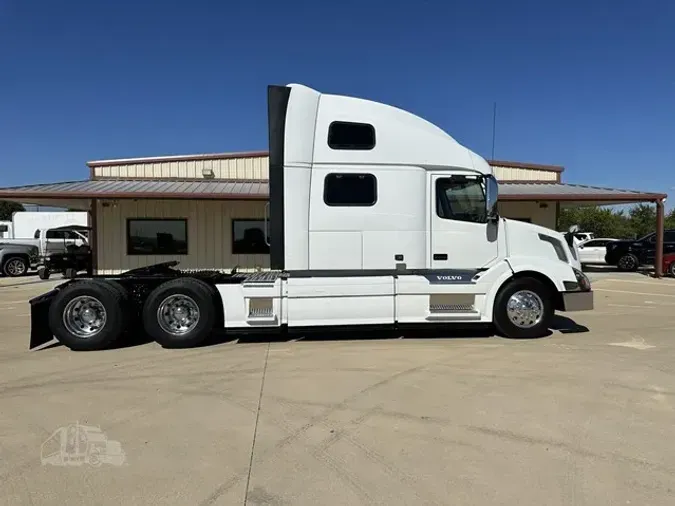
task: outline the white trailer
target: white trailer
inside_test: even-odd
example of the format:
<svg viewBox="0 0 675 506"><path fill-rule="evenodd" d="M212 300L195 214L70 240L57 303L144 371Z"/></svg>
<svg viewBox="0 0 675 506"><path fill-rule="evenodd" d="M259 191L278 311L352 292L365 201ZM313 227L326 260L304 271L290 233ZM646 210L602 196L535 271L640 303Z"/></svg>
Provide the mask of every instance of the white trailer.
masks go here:
<svg viewBox="0 0 675 506"><path fill-rule="evenodd" d="M49 211L45 212L33 211L18 211L13 214L12 219L13 234L11 238L17 239L38 238L36 235L39 230L51 229L66 226L87 226L88 214L86 211Z"/></svg>
<svg viewBox="0 0 675 506"><path fill-rule="evenodd" d="M440 129L417 116L391 106L356 98L323 94L301 85L268 87L270 199L268 211L271 272L252 273L190 272L175 269L177 261L133 270L119 276L74 280L32 300L31 348L55 338L72 349L91 350L109 346L129 329L142 328L165 348L198 346L217 327L233 331L304 329L311 327L438 325L493 323L501 334L511 337L537 337L546 333L555 311L592 310L593 296L589 279L583 274L575 251L560 233L536 225L500 218L497 213L498 185L487 162Z"/></svg>

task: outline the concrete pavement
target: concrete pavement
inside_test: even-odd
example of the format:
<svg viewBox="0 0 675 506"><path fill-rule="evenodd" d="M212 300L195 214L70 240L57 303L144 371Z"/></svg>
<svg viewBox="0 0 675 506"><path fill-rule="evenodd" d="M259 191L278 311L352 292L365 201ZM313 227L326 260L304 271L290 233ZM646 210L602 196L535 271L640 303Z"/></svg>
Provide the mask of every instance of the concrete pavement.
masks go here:
<svg viewBox="0 0 675 506"><path fill-rule="evenodd" d="M461 504L472 505L667 505L675 492L675 453L670 442L675 416L675 345L675 281L604 273L594 280L596 311L571 315L577 325L560 318L551 337L530 341L510 340L465 333L449 338L368 339L368 335L353 334L342 339L317 339L270 343L252 339L189 350L164 350L153 343L103 352L75 353L61 347L28 353L28 299L61 281L0 287L0 504L28 504L355 505ZM99 427L109 441L118 441L124 453L122 466L114 444L107 446L94 436L71 447L55 431L74 424ZM118 459L94 467L107 455ZM58 458L75 456L70 465Z"/></svg>

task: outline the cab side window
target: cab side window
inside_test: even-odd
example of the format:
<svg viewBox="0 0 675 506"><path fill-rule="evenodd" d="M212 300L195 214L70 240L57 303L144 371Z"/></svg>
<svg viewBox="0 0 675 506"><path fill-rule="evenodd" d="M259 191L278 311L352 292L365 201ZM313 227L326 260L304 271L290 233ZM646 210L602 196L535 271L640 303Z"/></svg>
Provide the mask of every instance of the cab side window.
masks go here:
<svg viewBox="0 0 675 506"><path fill-rule="evenodd" d="M468 176L455 176L448 178L440 178L436 180L436 210L439 217L444 219L480 223L486 223L485 189L481 178Z"/></svg>

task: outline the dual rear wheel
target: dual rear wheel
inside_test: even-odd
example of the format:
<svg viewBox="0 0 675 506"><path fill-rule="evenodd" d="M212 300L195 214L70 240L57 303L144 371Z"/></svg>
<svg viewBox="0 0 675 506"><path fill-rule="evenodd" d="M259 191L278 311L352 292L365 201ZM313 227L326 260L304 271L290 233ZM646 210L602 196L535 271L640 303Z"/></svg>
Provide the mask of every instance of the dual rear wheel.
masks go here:
<svg viewBox="0 0 675 506"><path fill-rule="evenodd" d="M215 288L195 278L176 278L160 285L149 294L139 314L131 302L127 290L120 284L114 281L93 279L80 281L64 287L56 296L49 309L49 326L56 338L63 344L73 350L84 351L108 348L132 328L139 319L147 333L162 346L168 348L194 347L202 343L211 333L216 323L218 314L216 305L217 295Z"/></svg>

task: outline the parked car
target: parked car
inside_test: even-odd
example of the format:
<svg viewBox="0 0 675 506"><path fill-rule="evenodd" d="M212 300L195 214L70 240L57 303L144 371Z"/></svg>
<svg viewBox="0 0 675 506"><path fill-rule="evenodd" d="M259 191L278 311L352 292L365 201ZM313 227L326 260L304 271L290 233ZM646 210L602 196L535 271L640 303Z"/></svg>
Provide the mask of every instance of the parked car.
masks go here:
<svg viewBox="0 0 675 506"><path fill-rule="evenodd" d="M595 264L606 264L605 258L607 251L607 244L611 242L617 241L617 239L611 238L597 238L580 242L578 245L579 259L582 265Z"/></svg>
<svg viewBox="0 0 675 506"><path fill-rule="evenodd" d="M664 254L663 261L663 265L662 267L663 273L667 274L675 278L675 253Z"/></svg>
<svg viewBox="0 0 675 506"><path fill-rule="evenodd" d="M582 242L587 241L588 241L595 238L595 234L592 232L575 232L574 235L576 239Z"/></svg>
<svg viewBox="0 0 675 506"><path fill-rule="evenodd" d="M656 233L652 233L636 240L624 240L612 242L607 244L607 252L605 258L606 263L610 265L616 266L623 271L635 271L642 265L654 265L656 253ZM664 242L663 251L664 255L671 253L675 253L675 229L664 230Z"/></svg>
<svg viewBox="0 0 675 506"><path fill-rule="evenodd" d="M39 251L38 247L34 245L14 244L6 244L0 242L0 271L4 276L13 277L21 276L25 274L32 268L37 266L39 259Z"/></svg>

